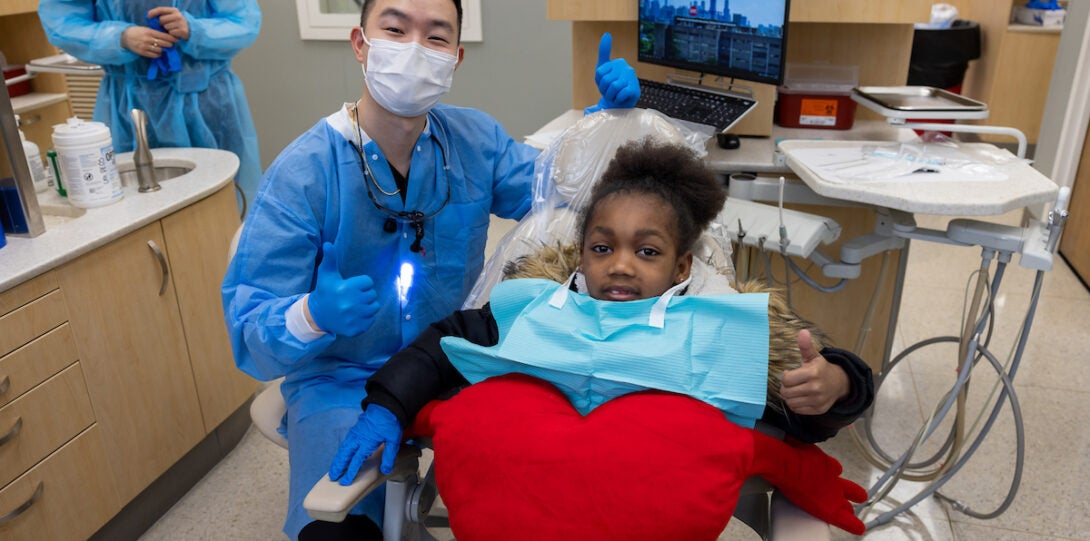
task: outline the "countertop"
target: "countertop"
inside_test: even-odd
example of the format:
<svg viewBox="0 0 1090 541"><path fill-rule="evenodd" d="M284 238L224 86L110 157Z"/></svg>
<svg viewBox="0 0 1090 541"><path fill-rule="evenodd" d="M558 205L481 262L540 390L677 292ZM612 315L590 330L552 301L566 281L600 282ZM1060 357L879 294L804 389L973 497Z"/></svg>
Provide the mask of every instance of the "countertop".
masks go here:
<svg viewBox="0 0 1090 541"><path fill-rule="evenodd" d="M0 293L27 280L61 265L204 198L214 193L232 181L239 165L238 157L228 151L196 148L161 148L152 150L155 166L181 166L194 168L189 173L160 182L161 190L139 194L136 184L123 186L123 199L109 205L87 209L83 214L52 190L37 194L47 232L34 238L7 236L7 245L0 249ZM118 170L132 169L132 152L116 155Z"/></svg>

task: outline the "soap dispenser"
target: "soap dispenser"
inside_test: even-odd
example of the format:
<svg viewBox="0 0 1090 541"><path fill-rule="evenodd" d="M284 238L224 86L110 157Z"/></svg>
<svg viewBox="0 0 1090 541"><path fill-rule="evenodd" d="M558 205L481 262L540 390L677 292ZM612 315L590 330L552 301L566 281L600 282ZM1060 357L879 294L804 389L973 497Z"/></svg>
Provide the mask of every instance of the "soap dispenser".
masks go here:
<svg viewBox="0 0 1090 541"><path fill-rule="evenodd" d="M24 133L19 128L18 133L24 149L36 193L45 192L49 187L50 176L45 169L43 159L38 145L33 142L27 140ZM16 125L19 126L20 115L15 115Z"/></svg>

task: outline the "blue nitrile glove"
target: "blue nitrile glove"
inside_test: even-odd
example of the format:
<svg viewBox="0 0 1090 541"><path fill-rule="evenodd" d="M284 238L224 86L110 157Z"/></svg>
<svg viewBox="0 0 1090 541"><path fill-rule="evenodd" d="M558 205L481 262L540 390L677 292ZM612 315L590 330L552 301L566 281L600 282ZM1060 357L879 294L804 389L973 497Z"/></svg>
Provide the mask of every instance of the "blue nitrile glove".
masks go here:
<svg viewBox="0 0 1090 541"><path fill-rule="evenodd" d="M338 481L342 485L350 485L355 479L365 460L378 449L380 444L385 443L379 470L384 474L390 474L393 470L402 436L402 429L394 414L387 409L377 404L368 404L366 409L360 415L356 425L351 428L342 442L334 458L329 471L329 479Z"/></svg>
<svg viewBox="0 0 1090 541"><path fill-rule="evenodd" d="M1032 0L1028 2L1026 7L1032 9L1055 10L1063 9L1058 3L1058 0Z"/></svg>
<svg viewBox="0 0 1090 541"><path fill-rule="evenodd" d="M584 109L584 114L590 114L603 109L624 108L631 108L635 106L640 96L640 89L635 70L622 58L610 59L611 54L612 40L611 34L607 32L602 35L599 45L597 67L595 73L595 81L602 96L596 105Z"/></svg>
<svg viewBox="0 0 1090 541"><path fill-rule="evenodd" d="M322 331L339 335L356 336L366 331L373 323L380 307L372 279L367 274L344 279L339 270L335 251L331 243L325 242L323 246L323 256L317 272L317 282L314 291L309 294L307 306L314 322Z"/></svg>
<svg viewBox="0 0 1090 541"><path fill-rule="evenodd" d="M147 74L147 80L155 80L160 74L164 75L174 72L180 71L182 67L181 54L175 45L171 47L161 47L161 54L158 58L152 59ZM146 18L147 26L152 29L157 31L166 33L166 31L159 21L159 16L150 18Z"/></svg>

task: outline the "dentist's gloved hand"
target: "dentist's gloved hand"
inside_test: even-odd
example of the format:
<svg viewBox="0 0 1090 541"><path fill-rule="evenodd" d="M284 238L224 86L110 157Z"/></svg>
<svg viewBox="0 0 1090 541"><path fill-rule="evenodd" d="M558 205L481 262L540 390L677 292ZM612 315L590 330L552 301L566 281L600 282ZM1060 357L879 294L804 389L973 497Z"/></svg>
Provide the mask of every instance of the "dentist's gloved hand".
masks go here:
<svg viewBox="0 0 1090 541"><path fill-rule="evenodd" d="M318 269L315 290L308 295L307 308L312 320L322 331L339 335L356 336L366 331L373 323L380 307L372 278L366 275L343 278L340 272L335 252L331 243L323 244L323 257Z"/></svg>
<svg viewBox="0 0 1090 541"><path fill-rule="evenodd" d="M597 67L595 73L595 81L602 96L596 105L584 109L584 114L590 114L603 109L624 108L631 108L635 106L640 96L640 89L635 70L622 58L610 59L611 54L612 40L611 34L607 33L603 34L599 44Z"/></svg>
<svg viewBox="0 0 1090 541"><path fill-rule="evenodd" d="M394 466L402 436L402 429L395 415L387 409L377 404L369 404L360 416L356 425L352 427L342 442L334 458L329 471L329 479L338 481L342 485L350 485L355 479L365 460L378 449L380 444L385 443L379 470L384 474L390 474Z"/></svg>

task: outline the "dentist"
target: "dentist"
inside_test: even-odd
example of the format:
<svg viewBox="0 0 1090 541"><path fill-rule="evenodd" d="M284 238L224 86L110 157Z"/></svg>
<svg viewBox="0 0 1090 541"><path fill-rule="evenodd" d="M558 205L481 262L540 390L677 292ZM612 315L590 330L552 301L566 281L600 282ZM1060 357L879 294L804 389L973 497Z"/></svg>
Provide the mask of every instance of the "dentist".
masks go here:
<svg viewBox="0 0 1090 541"><path fill-rule="evenodd" d="M288 437L291 474L288 515L283 531L292 539L328 538L349 531L357 538L381 538L382 491L363 499L343 524L312 522L301 505L306 493L327 471L344 435L356 423L367 377L429 325L460 307L481 269L490 214L519 220L529 209L536 149L515 142L493 118L477 110L439 104L465 54L459 42L462 12L460 0L364 0L360 27L351 31L351 45L365 77L361 97L323 119L283 150L266 172L222 287L223 304L238 367L261 381L286 376L281 388L289 408L281 429ZM609 60L608 43L604 39L596 79L603 97L596 108L634 107L640 92L634 71L623 59Z"/></svg>

